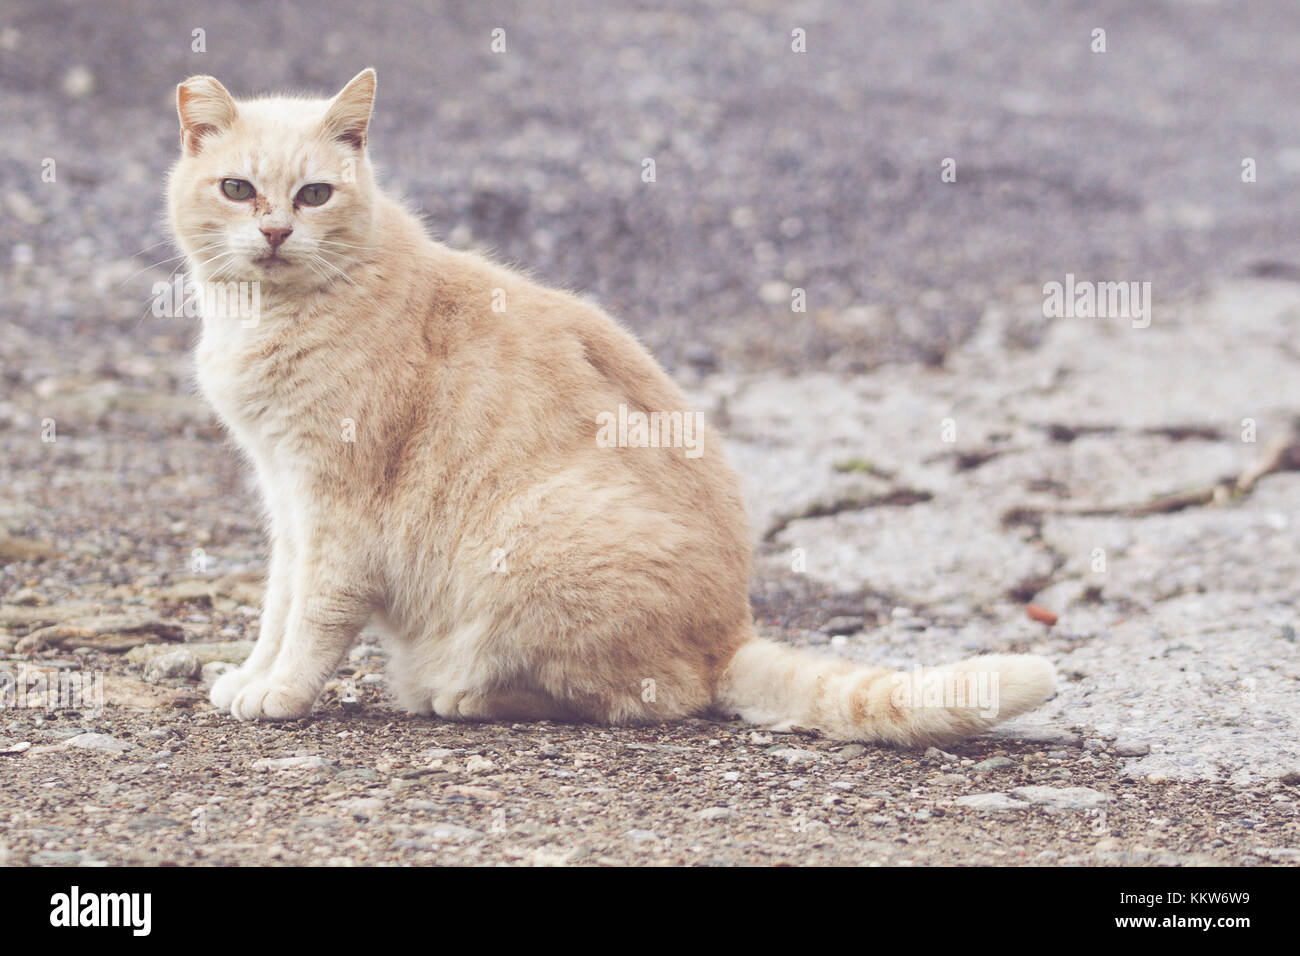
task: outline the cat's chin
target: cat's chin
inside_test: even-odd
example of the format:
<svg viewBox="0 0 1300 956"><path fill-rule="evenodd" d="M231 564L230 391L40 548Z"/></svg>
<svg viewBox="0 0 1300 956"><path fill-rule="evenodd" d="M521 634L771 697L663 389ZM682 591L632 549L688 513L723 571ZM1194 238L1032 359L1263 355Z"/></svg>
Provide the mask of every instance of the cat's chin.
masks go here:
<svg viewBox="0 0 1300 956"><path fill-rule="evenodd" d="M328 281L311 270L290 263L270 268L264 268L251 261L234 270L228 268L215 277L200 276L199 281L207 285L224 286L227 295L247 296L255 289L260 302L267 302L267 295L278 299L288 296L300 296L313 293L328 285Z"/></svg>
<svg viewBox="0 0 1300 956"><path fill-rule="evenodd" d="M280 256L264 256L249 260L249 267L258 273L258 278L273 279L299 275L304 271L298 263Z"/></svg>
<svg viewBox="0 0 1300 956"><path fill-rule="evenodd" d="M303 264L294 260L277 256L246 259L238 278L260 282L268 286L298 289L305 289L323 284L321 277Z"/></svg>

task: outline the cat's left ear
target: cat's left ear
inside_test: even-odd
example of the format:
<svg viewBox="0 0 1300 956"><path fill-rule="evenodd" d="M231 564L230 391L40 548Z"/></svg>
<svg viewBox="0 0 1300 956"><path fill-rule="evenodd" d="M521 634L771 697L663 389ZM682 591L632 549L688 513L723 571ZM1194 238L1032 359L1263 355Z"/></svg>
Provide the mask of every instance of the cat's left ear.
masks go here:
<svg viewBox="0 0 1300 956"><path fill-rule="evenodd" d="M333 98L326 111L323 126L335 138L360 150L365 148L377 82L376 71L372 68L367 68L358 74Z"/></svg>

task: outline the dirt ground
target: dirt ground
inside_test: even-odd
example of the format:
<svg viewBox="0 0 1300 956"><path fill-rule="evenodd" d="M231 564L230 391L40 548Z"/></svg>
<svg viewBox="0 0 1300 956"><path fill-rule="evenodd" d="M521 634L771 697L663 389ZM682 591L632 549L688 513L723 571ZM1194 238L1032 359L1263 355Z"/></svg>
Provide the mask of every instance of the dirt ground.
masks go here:
<svg viewBox="0 0 1300 956"><path fill-rule="evenodd" d="M6 756L3 798L5 862L35 864L528 864L1116 865L1295 864L1297 839L1296 787L1276 781L1247 788L1201 782L1154 783L1117 777L1118 759L1111 748L980 740L943 753L903 753L788 735L765 735L733 722L694 720L672 727L615 730L558 725L452 726L401 716L366 691L364 712L349 715L327 704L310 720L280 726L242 725L195 704L141 711L115 708L99 720L25 714L5 726L5 737L35 742L28 754ZM1018 809L984 810L960 805L961 797L1027 786L1089 788L1110 798L1092 808L1056 810L1020 801ZM64 746L69 735L92 729L130 745L120 756Z"/></svg>

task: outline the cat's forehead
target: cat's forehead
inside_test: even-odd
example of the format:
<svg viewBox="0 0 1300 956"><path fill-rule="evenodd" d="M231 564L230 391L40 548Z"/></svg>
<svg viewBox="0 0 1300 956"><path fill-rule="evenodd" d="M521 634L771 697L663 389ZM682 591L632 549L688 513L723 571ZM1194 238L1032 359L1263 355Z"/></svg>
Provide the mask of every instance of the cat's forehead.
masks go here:
<svg viewBox="0 0 1300 956"><path fill-rule="evenodd" d="M317 129L324 117L329 104L328 100L285 97L265 97L257 99L237 101L237 115L248 124L259 126L274 126L286 129L299 129L305 131Z"/></svg>
<svg viewBox="0 0 1300 956"><path fill-rule="evenodd" d="M239 103L238 119L226 144L226 160L239 163L244 173L255 178L293 181L305 176L322 176L346 159L346 151L322 133L321 125L329 101L299 100L270 98Z"/></svg>

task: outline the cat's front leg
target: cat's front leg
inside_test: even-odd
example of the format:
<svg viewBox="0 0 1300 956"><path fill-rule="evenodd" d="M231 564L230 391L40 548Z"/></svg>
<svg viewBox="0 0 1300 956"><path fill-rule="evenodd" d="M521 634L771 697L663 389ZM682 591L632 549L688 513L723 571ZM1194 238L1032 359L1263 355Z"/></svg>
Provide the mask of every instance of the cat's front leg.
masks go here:
<svg viewBox="0 0 1300 956"><path fill-rule="evenodd" d="M282 518L273 520L272 549L267 585L257 642L250 656L239 668L224 675L215 682L210 693L210 702L220 710L228 710L239 693L254 680L268 673L274 663L282 643L291 607L293 570L296 550Z"/></svg>
<svg viewBox="0 0 1300 956"><path fill-rule="evenodd" d="M231 714L242 720L271 719L292 719L306 715L374 610L374 590L358 566L347 557L355 543L336 540L331 536L317 536L297 554L292 576L292 594L283 640L269 669L254 677L237 693L231 704Z"/></svg>

